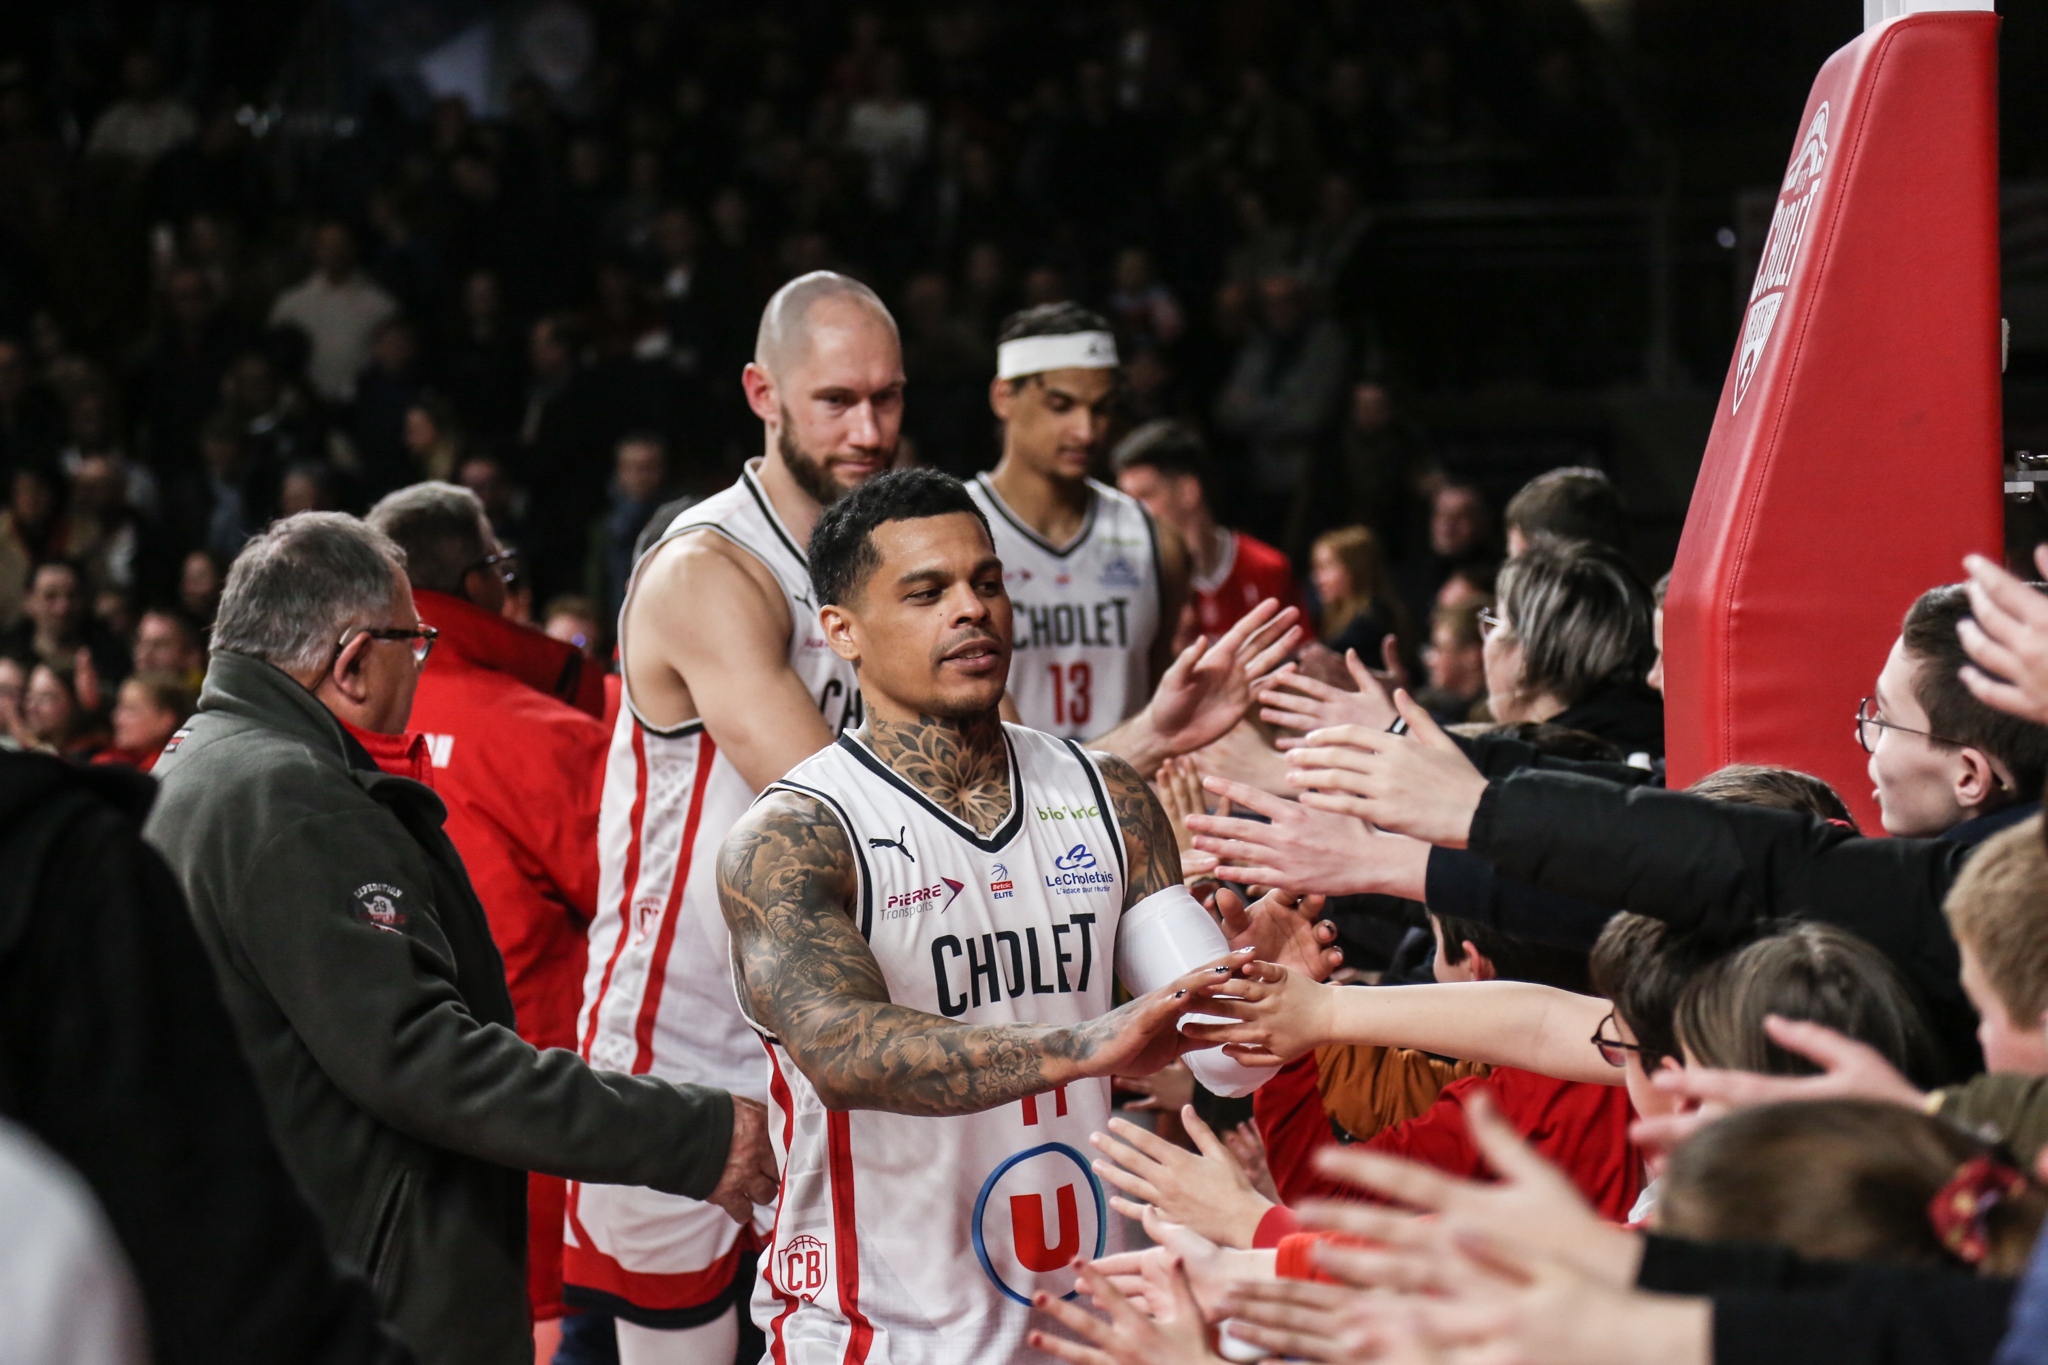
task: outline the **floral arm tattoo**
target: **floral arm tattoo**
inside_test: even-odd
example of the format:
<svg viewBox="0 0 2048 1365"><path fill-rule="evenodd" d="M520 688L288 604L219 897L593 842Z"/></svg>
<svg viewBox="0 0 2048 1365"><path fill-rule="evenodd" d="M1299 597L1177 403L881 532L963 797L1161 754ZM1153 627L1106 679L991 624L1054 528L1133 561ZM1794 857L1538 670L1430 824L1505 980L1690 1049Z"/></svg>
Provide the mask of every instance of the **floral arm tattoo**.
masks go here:
<svg viewBox="0 0 2048 1365"><path fill-rule="evenodd" d="M1091 755L1100 771L1123 837L1128 863L1124 909L1131 908L1149 896L1182 882L1181 860L1171 821L1154 792L1127 760L1107 752L1093 751Z"/></svg>
<svg viewBox="0 0 2048 1365"><path fill-rule="evenodd" d="M719 899L731 934L736 974L751 1017L787 1049L829 1107L937 1115L977 1113L1102 1070L1087 1064L1116 1039L1127 1007L1073 1026L963 1025L891 1001L883 972L853 918L858 872L845 830L821 802L798 794L780 791L756 804L724 841L718 864Z"/></svg>

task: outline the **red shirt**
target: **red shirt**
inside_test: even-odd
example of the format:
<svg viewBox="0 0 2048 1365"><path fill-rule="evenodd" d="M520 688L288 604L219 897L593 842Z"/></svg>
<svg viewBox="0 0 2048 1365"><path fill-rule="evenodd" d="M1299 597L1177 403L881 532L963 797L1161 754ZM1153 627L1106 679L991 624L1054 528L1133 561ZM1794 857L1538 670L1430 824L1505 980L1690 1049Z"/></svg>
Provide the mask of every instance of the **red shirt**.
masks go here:
<svg viewBox="0 0 2048 1365"><path fill-rule="evenodd" d="M601 784L609 735L596 716L603 706L603 680L573 647L448 595L415 589L417 609L441 633L418 685L410 725L421 735L432 765L432 785L449 809L445 829L464 861L503 958L520 1036L537 1048L574 1048L586 953L586 925L595 908L598 880L596 845ZM560 1316L560 1262L565 1190L560 1178L535 1174L529 1177L529 1291L536 1317Z"/></svg>
<svg viewBox="0 0 2048 1365"><path fill-rule="evenodd" d="M1475 1088L1488 1087L1504 1120L1536 1151L1560 1168L1605 1219L1625 1223L1645 1183L1644 1154L1627 1136L1634 1114L1624 1087L1561 1080L1514 1068L1496 1066L1489 1077L1468 1077L1448 1084L1428 1110L1373 1137L1365 1149L1410 1159L1465 1179L1487 1179L1494 1175L1466 1127L1463 1101ZM1314 1168L1314 1151L1338 1141L1321 1100L1313 1054L1294 1060L1255 1094L1254 1111L1279 1194L1288 1205L1310 1198L1358 1199L1366 1196L1355 1187L1330 1181ZM1257 1245L1271 1246L1296 1226L1277 1209L1259 1226Z"/></svg>
<svg viewBox="0 0 2048 1365"><path fill-rule="evenodd" d="M1288 557L1278 549L1245 533L1225 530L1228 546L1215 574L1208 578L1197 578L1190 584L1194 622L1185 645L1197 633L1214 640L1265 598L1276 597L1283 607L1303 605Z"/></svg>

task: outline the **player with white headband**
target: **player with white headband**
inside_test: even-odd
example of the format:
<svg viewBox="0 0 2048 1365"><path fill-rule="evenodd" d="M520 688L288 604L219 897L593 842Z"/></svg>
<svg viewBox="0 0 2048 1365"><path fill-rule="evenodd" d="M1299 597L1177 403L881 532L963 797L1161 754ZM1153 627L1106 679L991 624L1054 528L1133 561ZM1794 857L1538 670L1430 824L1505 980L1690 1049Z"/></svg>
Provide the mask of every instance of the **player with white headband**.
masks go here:
<svg viewBox="0 0 2048 1365"><path fill-rule="evenodd" d="M1105 319L1070 302L1026 308L1005 321L1000 333L990 405L1003 426L1003 450L995 471L978 476L968 487L991 525L1015 613L1015 660L1008 687L1023 724L1063 737L1094 739L1139 712L1173 659L1172 640L1188 585L1188 556L1171 528L1156 525L1137 501L1089 477L1090 466L1106 436L1118 378L1116 342Z"/></svg>

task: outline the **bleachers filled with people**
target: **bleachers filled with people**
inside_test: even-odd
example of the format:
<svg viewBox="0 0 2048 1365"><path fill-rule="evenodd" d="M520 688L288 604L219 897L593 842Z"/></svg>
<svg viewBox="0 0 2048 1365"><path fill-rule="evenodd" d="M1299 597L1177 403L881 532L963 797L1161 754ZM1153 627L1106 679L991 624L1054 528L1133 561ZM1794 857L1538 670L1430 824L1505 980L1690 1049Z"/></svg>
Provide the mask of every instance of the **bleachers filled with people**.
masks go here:
<svg viewBox="0 0 2048 1365"><path fill-rule="evenodd" d="M1367 243L1375 214L1452 196L1607 195L1644 173L1619 94L1588 78L1605 40L1578 6L1217 5L1199 42L1161 6L792 8L622 2L534 7L524 68L479 85L392 64L317 138L241 90L195 46L52 27L52 58L0 63L0 1308L23 1361L649 1365L1272 1362L2048 1365L2048 588L1978 554L1898 598L1897 632L1834 740L1873 798L1770 752L1689 770L1679 742L1700 663L1664 640L1697 589L1632 507L1624 471L1565 456L1506 480L1406 410L1399 336L1379 325Z"/></svg>

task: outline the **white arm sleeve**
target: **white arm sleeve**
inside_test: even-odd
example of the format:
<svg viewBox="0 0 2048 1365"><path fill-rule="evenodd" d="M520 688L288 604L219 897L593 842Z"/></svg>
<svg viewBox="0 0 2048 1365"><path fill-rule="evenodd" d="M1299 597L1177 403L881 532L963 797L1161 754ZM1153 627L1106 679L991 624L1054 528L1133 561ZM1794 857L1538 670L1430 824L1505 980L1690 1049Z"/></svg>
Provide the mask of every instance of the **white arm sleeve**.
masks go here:
<svg viewBox="0 0 2048 1365"><path fill-rule="evenodd" d="M1183 885L1176 885L1149 896L1120 917L1115 953L1117 976L1134 995L1148 993L1229 952L1229 944L1215 920ZM1272 1068L1248 1067L1229 1058L1217 1047L1186 1054L1184 1061L1205 1087L1215 1094L1235 1097L1250 1094L1275 1072ZM1231 1023L1225 1016L1188 1014L1183 1022Z"/></svg>

